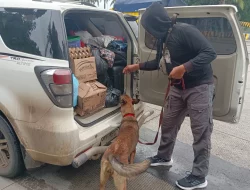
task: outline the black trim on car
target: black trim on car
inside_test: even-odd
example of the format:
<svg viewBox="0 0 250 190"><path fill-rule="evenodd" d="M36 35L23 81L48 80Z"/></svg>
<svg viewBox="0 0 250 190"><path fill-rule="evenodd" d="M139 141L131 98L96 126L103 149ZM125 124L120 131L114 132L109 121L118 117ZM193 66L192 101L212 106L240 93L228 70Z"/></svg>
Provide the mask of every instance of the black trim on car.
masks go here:
<svg viewBox="0 0 250 190"><path fill-rule="evenodd" d="M54 104L55 105L58 107L63 108L72 108L72 106L68 107L69 106L62 106L57 103L59 102L56 102L54 98L50 92L48 91L46 86L42 80L41 76L39 75L43 72L47 70L54 69L65 69L65 67L61 67L49 66L35 66L34 69L36 75L42 87L47 95ZM72 103L73 101L73 93L72 95ZM71 73L72 75L72 72Z"/></svg>
<svg viewBox="0 0 250 190"><path fill-rule="evenodd" d="M77 115L75 116L74 117L75 121L80 125L83 127L89 127L94 125L111 116L116 113L120 111L120 107L116 109L115 110L110 112L111 113L106 114L103 116L89 123L84 123L81 121L80 120L84 118L80 118L82 117Z"/></svg>
<svg viewBox="0 0 250 190"><path fill-rule="evenodd" d="M29 57L18 55L7 53L0 52L0 55L10 56L24 58L36 60L43 61L45 61L40 59Z"/></svg>
<svg viewBox="0 0 250 190"><path fill-rule="evenodd" d="M138 17L126 14L124 14L124 18L128 21L136 21L140 18Z"/></svg>

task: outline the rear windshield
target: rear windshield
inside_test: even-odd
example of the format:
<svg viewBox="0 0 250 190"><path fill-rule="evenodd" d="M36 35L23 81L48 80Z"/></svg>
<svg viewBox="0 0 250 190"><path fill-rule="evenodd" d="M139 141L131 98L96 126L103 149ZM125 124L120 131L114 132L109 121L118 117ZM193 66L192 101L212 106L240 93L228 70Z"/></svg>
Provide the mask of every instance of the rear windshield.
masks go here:
<svg viewBox="0 0 250 190"><path fill-rule="evenodd" d="M203 34L211 43L218 54L222 54L226 55L231 54L235 52L237 47L234 35L230 24L226 18L218 18L214 17L216 18L191 18L179 19L176 21L191 24L197 27Z"/></svg>
<svg viewBox="0 0 250 190"><path fill-rule="evenodd" d="M236 44L235 38L233 33L232 28L229 22L226 18L214 17L210 17L212 18L179 18L178 17L177 22L186 23L196 26L201 32L210 42L216 51L218 55L228 55L236 52L237 45ZM156 49L156 39L148 33L146 31L145 39L145 43L148 48L152 49Z"/></svg>
<svg viewBox="0 0 250 190"><path fill-rule="evenodd" d="M66 51L66 43L62 25L61 15L59 11L50 10L28 9L0 8L0 34L6 46L10 49L22 52L45 57L49 58L60 59L66 60L67 56Z"/></svg>
<svg viewBox="0 0 250 190"><path fill-rule="evenodd" d="M118 20L116 16L110 15L104 15L101 17L90 17L90 20L100 32L104 35L108 35L113 36L122 37L126 38L126 33Z"/></svg>

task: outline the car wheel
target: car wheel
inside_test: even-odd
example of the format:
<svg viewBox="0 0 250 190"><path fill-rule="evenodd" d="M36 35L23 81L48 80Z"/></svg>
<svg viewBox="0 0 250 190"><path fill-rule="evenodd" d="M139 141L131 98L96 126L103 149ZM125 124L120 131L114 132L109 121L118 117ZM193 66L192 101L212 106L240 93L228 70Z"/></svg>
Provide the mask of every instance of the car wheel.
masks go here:
<svg viewBox="0 0 250 190"><path fill-rule="evenodd" d="M18 139L13 130L7 121L1 116L0 117L0 176L11 178L18 176L22 172L24 171L24 164L20 147L20 144Z"/></svg>

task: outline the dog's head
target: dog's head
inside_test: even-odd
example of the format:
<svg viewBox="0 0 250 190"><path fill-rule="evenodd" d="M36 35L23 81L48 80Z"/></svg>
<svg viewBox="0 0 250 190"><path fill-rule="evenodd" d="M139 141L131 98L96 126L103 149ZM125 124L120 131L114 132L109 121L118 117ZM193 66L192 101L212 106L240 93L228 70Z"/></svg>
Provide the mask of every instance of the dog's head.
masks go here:
<svg viewBox="0 0 250 190"><path fill-rule="evenodd" d="M120 99L121 109L122 115L124 115L130 113L134 113L134 109L133 105L139 103L140 100L136 99L132 99L130 96L126 95L121 95Z"/></svg>
<svg viewBox="0 0 250 190"><path fill-rule="evenodd" d="M126 104L135 105L133 104L137 104L141 101L138 99L133 99L129 96L125 94L126 95L121 95L120 100L121 106L125 106Z"/></svg>

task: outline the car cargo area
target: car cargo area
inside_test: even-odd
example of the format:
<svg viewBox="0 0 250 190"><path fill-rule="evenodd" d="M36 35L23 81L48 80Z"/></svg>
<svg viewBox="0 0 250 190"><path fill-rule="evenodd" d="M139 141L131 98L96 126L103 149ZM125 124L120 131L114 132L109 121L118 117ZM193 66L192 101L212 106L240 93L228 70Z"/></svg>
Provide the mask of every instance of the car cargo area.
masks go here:
<svg viewBox="0 0 250 190"><path fill-rule="evenodd" d="M66 12L65 18L64 16L68 40L70 62L73 73L75 76L75 80L72 80L79 83L78 89L77 106L76 103L76 96L74 100L75 108L75 119L82 127L87 127L92 125L119 111L119 98L122 93L124 93L124 76L122 72L127 63L127 57L129 48L127 46L129 38L119 20L119 18L116 14L94 11L75 11ZM75 82L73 87L76 88Z"/></svg>

